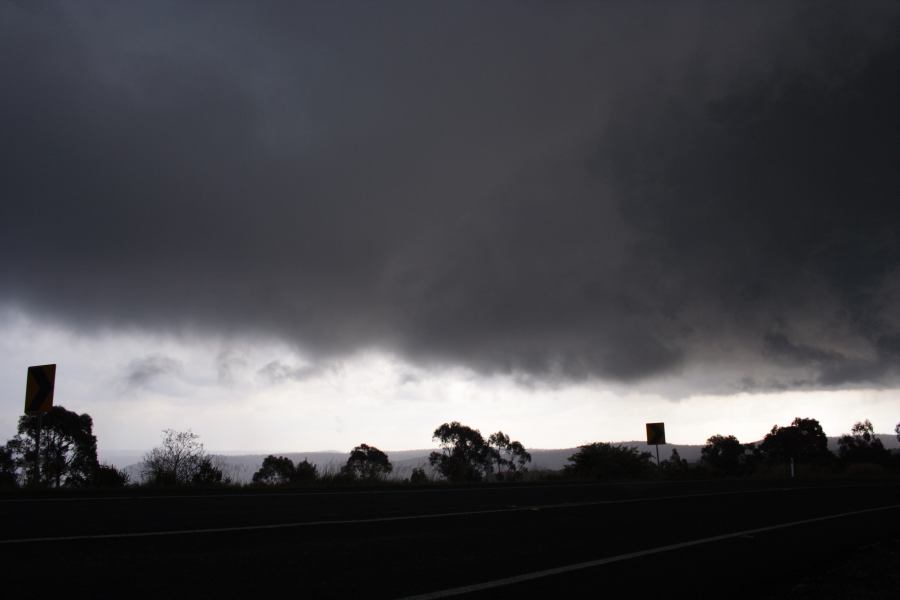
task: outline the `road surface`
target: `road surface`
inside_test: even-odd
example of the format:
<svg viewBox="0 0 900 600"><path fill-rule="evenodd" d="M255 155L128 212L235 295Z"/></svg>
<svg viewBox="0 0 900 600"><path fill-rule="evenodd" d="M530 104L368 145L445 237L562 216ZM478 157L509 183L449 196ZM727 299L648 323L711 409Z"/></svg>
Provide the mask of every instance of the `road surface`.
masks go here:
<svg viewBox="0 0 900 600"><path fill-rule="evenodd" d="M705 596L758 597L814 569L824 569L861 546L900 536L900 486L896 483L796 483L703 482L699 483L561 484L443 488L158 495L0 497L0 553L5 591L16 594L77 589L96 593L187 594L283 594L283 589L306 598L442 598L593 597L614 591L640 597L679 593Z"/></svg>

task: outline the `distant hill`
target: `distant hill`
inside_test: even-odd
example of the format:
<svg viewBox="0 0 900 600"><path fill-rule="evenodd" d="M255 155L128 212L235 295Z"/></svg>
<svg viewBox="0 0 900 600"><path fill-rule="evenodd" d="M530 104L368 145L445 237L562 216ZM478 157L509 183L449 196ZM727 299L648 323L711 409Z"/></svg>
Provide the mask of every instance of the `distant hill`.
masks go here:
<svg viewBox="0 0 900 600"><path fill-rule="evenodd" d="M236 454L214 453L224 464L225 473L237 482L246 483L251 481L253 473L257 471L268 454ZM386 451L394 467L391 478L404 479L409 477L413 469L421 467L431 474L428 458L431 449ZM275 452L270 454L287 457L296 463L305 459L317 466L320 473L336 473L346 461L349 453L334 451L313 452ZM561 470L568 462L568 458L578 451L578 447L561 449L528 449L532 456L532 462L528 467L533 470ZM140 468L139 461L143 454L130 451L120 453L114 457L105 455L101 458L125 469L134 481L140 481ZM690 462L700 461L702 445L667 444L659 447L659 460L666 460L671 456L672 450L676 449L682 458ZM655 458L656 448L641 441L614 442L614 444L634 447L643 452L648 452ZM895 434L878 434L887 449L897 449L900 445ZM828 437L829 449L836 453L838 449L838 437ZM129 464L117 464L124 458L135 460Z"/></svg>
<svg viewBox="0 0 900 600"><path fill-rule="evenodd" d="M890 450L900 448L900 441L898 441L896 434L876 434L881 440L884 447ZM837 453L838 451L838 444L839 436L828 437L828 446L831 451Z"/></svg>

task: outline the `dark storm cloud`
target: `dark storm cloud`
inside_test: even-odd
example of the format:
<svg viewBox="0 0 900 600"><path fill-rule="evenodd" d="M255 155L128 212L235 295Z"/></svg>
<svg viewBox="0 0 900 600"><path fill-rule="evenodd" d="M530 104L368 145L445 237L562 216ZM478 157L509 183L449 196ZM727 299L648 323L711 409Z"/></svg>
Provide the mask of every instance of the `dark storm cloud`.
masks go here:
<svg viewBox="0 0 900 600"><path fill-rule="evenodd" d="M900 337L899 205L900 51L896 5L836 3L700 4L575 3L177 4L116 5L42 3L39 9L0 4L0 117L3 203L0 211L0 299L83 326L113 325L277 335L321 356L377 346L419 362L463 364L484 372L513 372L543 380L596 377L629 382L715 367L734 374L733 389L884 384L893 381ZM700 376L696 390L714 386Z"/></svg>
<svg viewBox="0 0 900 600"><path fill-rule="evenodd" d="M789 363L793 365L802 365L812 363L828 363L841 362L844 357L835 352L804 345L798 345L790 341L783 333L767 334L764 339L764 350L775 360Z"/></svg>

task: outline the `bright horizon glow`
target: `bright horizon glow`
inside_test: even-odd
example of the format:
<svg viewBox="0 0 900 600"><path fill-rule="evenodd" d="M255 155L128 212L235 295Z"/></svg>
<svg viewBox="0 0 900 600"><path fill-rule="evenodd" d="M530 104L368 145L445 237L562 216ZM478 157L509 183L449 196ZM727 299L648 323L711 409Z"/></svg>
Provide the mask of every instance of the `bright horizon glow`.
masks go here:
<svg viewBox="0 0 900 600"><path fill-rule="evenodd" d="M459 367L424 369L382 352L372 350L314 365L298 351L276 340L223 339L192 334L179 336L149 334L141 331L103 331L89 334L39 322L20 311L0 311L0 390L4 399L0 419L0 444L14 435L24 398L25 372L29 364L58 363L55 403L92 416L100 454L151 449L159 443L162 429L194 430L210 452L241 453L345 451L362 442L390 451L432 448L431 432L441 423L456 420L488 434L501 429L530 448L569 448L596 441L615 442L643 440L645 422L664 421L670 444L702 444L713 434L734 435L742 442L758 441L775 425L787 425L795 416L818 418L829 437L847 433L854 422L869 418L879 433L891 433L898 419L899 390L790 391L772 394L695 395L675 401L654 393L596 382L527 386L510 376L484 376Z"/></svg>

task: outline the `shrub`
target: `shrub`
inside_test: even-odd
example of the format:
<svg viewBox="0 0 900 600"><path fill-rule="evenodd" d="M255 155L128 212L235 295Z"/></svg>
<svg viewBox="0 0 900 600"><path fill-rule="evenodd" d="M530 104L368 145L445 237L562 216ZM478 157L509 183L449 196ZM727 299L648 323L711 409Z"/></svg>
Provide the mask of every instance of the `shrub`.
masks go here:
<svg viewBox="0 0 900 600"><path fill-rule="evenodd" d="M93 484L98 487L109 488L119 488L124 487L130 484L130 478L128 474L112 465L104 464L100 464L97 469L93 480Z"/></svg>
<svg viewBox="0 0 900 600"><path fill-rule="evenodd" d="M567 475L583 478L610 479L638 477L649 472L652 468L651 454L647 452L640 452L637 448L598 442L580 446L579 451L567 459L572 463L564 468Z"/></svg>

